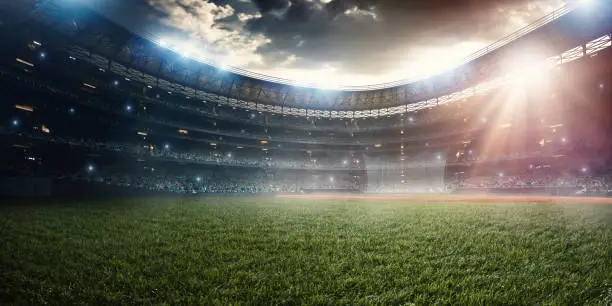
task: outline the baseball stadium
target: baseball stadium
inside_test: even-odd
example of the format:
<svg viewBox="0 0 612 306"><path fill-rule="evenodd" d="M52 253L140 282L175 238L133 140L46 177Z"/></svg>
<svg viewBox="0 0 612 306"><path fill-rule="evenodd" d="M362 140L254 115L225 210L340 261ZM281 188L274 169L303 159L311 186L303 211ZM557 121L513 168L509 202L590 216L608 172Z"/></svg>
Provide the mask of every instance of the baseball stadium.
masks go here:
<svg viewBox="0 0 612 306"><path fill-rule="evenodd" d="M430 76L368 85L336 85L329 77L313 82L276 77L207 58L200 53L109 13L107 0L13 0L0 3L0 285L1 305L312 305L612 305L612 3L603 0L569 1L468 56L449 69ZM218 5L235 1L201 1ZM303 1L331 5L334 1ZM290 8L302 2L286 0Z"/></svg>

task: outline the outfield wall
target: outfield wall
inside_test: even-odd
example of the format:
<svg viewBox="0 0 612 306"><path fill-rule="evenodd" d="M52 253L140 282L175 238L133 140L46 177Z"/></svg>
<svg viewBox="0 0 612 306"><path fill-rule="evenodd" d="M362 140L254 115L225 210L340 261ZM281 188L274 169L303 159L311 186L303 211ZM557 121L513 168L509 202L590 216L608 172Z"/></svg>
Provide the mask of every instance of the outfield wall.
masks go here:
<svg viewBox="0 0 612 306"><path fill-rule="evenodd" d="M53 186L53 180L46 178L11 177L2 177L0 180L0 196L5 197L47 197L52 194Z"/></svg>

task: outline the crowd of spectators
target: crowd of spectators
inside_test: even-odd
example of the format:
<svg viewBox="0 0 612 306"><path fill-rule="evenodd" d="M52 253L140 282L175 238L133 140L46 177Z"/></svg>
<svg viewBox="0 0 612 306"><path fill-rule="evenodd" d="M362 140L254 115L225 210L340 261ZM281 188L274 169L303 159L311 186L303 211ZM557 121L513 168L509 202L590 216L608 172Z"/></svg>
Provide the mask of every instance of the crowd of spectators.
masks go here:
<svg viewBox="0 0 612 306"><path fill-rule="evenodd" d="M451 182L451 189L504 189L537 188L547 187L548 188L562 188L575 189L579 192L608 192L612 187L612 177L608 176L577 175L565 174L561 175L547 174L521 174L523 175L503 176L486 176L463 178L456 182Z"/></svg>
<svg viewBox="0 0 612 306"><path fill-rule="evenodd" d="M273 180L251 174L247 176L234 173L226 173L225 175L203 176L192 177L168 174L127 174L103 174L87 175L81 174L72 176L71 179L76 180L92 182L120 187L133 188L151 191L184 194L252 194L275 193L294 193L299 191L296 184Z"/></svg>

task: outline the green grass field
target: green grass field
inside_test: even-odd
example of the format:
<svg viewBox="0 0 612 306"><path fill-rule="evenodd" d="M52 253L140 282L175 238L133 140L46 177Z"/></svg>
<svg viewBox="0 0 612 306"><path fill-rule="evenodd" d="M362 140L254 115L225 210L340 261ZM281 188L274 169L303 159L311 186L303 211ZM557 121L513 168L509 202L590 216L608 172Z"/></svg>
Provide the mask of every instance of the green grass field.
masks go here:
<svg viewBox="0 0 612 306"><path fill-rule="evenodd" d="M5 202L0 208L0 305L139 304L218 304L499 304L612 305L612 205L501 203L379 203L371 201L287 199L267 197L203 198L137 198L91 202L18 204Z"/></svg>

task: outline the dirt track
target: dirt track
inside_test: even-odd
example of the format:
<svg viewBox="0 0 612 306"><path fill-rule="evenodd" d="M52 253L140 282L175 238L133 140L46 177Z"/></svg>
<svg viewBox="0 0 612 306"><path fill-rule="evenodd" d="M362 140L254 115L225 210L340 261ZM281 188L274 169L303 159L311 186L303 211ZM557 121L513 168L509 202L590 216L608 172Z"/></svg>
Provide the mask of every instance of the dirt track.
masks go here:
<svg viewBox="0 0 612 306"><path fill-rule="evenodd" d="M289 194L285 195L279 195L276 197L302 199L353 200L378 201L424 202L457 202L500 203L572 203L595 204L612 204L612 198L580 197L563 197L541 196L514 196L480 195L412 195L408 194L388 195L350 195L328 194Z"/></svg>

